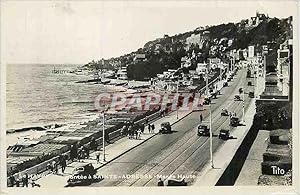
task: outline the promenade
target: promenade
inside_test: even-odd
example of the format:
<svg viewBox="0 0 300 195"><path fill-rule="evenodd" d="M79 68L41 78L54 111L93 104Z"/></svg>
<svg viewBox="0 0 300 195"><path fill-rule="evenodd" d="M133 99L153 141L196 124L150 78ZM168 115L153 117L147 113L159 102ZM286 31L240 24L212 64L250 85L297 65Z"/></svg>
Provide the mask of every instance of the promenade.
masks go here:
<svg viewBox="0 0 300 195"><path fill-rule="evenodd" d="M107 146L105 149L105 154L106 162L103 161L103 152L101 149L100 160L97 164L96 155L97 151L90 154L90 158L84 160L80 162L73 162L69 164L66 168L63 174L60 168L57 174L50 173L45 176L35 181L39 184L44 188L53 188L66 187L68 178L71 176L74 169L76 167L86 163L92 163L92 164L96 170L102 167L136 147L145 142L157 134L160 128L160 124L164 122L168 122L172 125L176 123L184 118L192 112L191 110L186 111L182 111L178 110L178 118L177 117L177 112L174 111L163 117L153 122L155 128L153 133L148 133L148 127L145 127L145 130L140 139L129 139L128 137L124 137Z"/></svg>

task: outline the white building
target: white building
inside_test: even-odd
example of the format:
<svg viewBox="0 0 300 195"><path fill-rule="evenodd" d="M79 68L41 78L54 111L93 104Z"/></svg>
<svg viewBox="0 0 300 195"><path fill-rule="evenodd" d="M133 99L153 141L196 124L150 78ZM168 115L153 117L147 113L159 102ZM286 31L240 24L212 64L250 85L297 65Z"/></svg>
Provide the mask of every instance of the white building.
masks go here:
<svg viewBox="0 0 300 195"><path fill-rule="evenodd" d="M128 79L127 74L127 67L123 67L117 71L117 79L126 80Z"/></svg>
<svg viewBox="0 0 300 195"><path fill-rule="evenodd" d="M134 60L135 62L140 61L144 61L146 58L145 54L136 54L134 58Z"/></svg>
<svg viewBox="0 0 300 195"><path fill-rule="evenodd" d="M206 74L207 66L207 64L205 63L198 63L196 68L196 72L198 75L205 74Z"/></svg>

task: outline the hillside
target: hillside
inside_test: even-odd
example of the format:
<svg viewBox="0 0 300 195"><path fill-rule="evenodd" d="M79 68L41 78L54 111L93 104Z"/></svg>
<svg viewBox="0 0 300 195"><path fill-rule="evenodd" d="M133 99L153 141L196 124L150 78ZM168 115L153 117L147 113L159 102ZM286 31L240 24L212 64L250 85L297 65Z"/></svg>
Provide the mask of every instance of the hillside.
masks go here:
<svg viewBox="0 0 300 195"><path fill-rule="evenodd" d="M145 43L144 47L140 48L136 51L122 56L101 61L94 61L87 64L88 67L101 69L105 68L112 69L117 69L122 66L127 66L128 74L129 79L143 80L153 77L167 69L176 69L181 67L181 58L185 56L191 60L191 69L195 68L197 63L202 62L206 62L209 57L218 57L225 61L229 62L229 56L230 50L237 49L242 49L246 48L250 45L254 45L256 49L261 49L261 45L267 45L275 51L279 46L282 43L286 40L286 36L290 27L287 19L270 18L262 14L257 13L256 16L249 19L243 20L238 23L231 23L212 26L200 27L194 30L172 36L165 35L163 38L159 38ZM145 54L144 58L140 59L134 59L137 54Z"/></svg>

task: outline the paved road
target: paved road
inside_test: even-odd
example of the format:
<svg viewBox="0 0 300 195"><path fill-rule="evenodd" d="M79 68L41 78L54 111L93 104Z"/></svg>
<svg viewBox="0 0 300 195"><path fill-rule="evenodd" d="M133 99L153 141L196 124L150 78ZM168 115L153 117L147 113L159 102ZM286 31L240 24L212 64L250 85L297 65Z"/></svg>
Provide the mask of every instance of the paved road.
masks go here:
<svg viewBox="0 0 300 195"><path fill-rule="evenodd" d="M189 186L194 181L193 177L199 172L210 159L209 152L209 141L208 137L200 137L196 135L196 128L200 120L200 111L192 113L183 120L172 126L174 133L155 136L141 145L112 162L110 164L99 169L97 174L111 177L103 179L101 182L92 184L91 186L157 186L158 176L165 180L171 175L175 177L182 175L186 175L186 180ZM242 117L242 101L233 101L234 95L238 94L238 88L245 86L248 92L246 84L246 76L245 71L240 70L228 87L223 88L217 99L212 101L212 119L214 136L213 141L213 150L214 152L225 142L217 137L219 130L223 128L227 129L231 129L229 125L229 117L220 116L221 109L225 108L232 112L236 112L238 116ZM209 107L203 112L204 123L209 121ZM245 105L246 109L251 101L246 94L245 97ZM128 175L132 177L127 178Z"/></svg>

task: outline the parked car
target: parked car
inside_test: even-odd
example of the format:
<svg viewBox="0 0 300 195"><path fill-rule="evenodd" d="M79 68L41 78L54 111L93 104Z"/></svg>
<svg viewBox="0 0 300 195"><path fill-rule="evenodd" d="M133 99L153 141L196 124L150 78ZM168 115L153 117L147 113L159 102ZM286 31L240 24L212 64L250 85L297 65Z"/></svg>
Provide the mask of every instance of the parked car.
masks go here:
<svg viewBox="0 0 300 195"><path fill-rule="evenodd" d="M229 116L229 113L227 109L222 109L221 114L221 116Z"/></svg>
<svg viewBox="0 0 300 195"><path fill-rule="evenodd" d="M248 96L251 98L254 98L254 92L249 92Z"/></svg>
<svg viewBox="0 0 300 195"><path fill-rule="evenodd" d="M225 81L223 84L223 87L228 87L228 82Z"/></svg>
<svg viewBox="0 0 300 195"><path fill-rule="evenodd" d="M239 88L239 92L240 94L243 93L243 88Z"/></svg>
<svg viewBox="0 0 300 195"><path fill-rule="evenodd" d="M203 104L205 105L209 105L211 103L211 99L209 98L204 98L204 100Z"/></svg>
<svg viewBox="0 0 300 195"><path fill-rule="evenodd" d="M239 95L235 95L234 100L237 101L241 101L241 99Z"/></svg>
<svg viewBox="0 0 300 195"><path fill-rule="evenodd" d="M230 125L234 127L238 126L240 122L238 117L231 117L230 121Z"/></svg>
<svg viewBox="0 0 300 195"><path fill-rule="evenodd" d="M247 74L246 78L250 78L251 76L251 70L247 70Z"/></svg>
<svg viewBox="0 0 300 195"><path fill-rule="evenodd" d="M187 186L187 181L186 183L184 178L183 178L179 180L175 179L169 179L167 185L168 186Z"/></svg>
<svg viewBox="0 0 300 195"><path fill-rule="evenodd" d="M171 133L172 131L171 126L169 122L165 122L161 124L161 130L160 128L159 133L163 133L161 134L167 133Z"/></svg>
<svg viewBox="0 0 300 195"><path fill-rule="evenodd" d="M211 97L214 99L218 98L217 97L218 92L213 92L215 93L211 93Z"/></svg>
<svg viewBox="0 0 300 195"><path fill-rule="evenodd" d="M228 140L229 138L229 130L221 129L219 133L219 139Z"/></svg>
<svg viewBox="0 0 300 195"><path fill-rule="evenodd" d="M200 124L199 126L198 124L198 128L197 135L200 136L209 136L209 132L210 134L209 130L210 130L207 125L204 125Z"/></svg>
<svg viewBox="0 0 300 195"><path fill-rule="evenodd" d="M89 185L92 183L103 179L104 178L100 176L96 176L97 171L95 169L91 163L87 163L83 165L81 165L79 166L74 169L73 172L72 176L67 180L67 182L69 186L80 185Z"/></svg>

